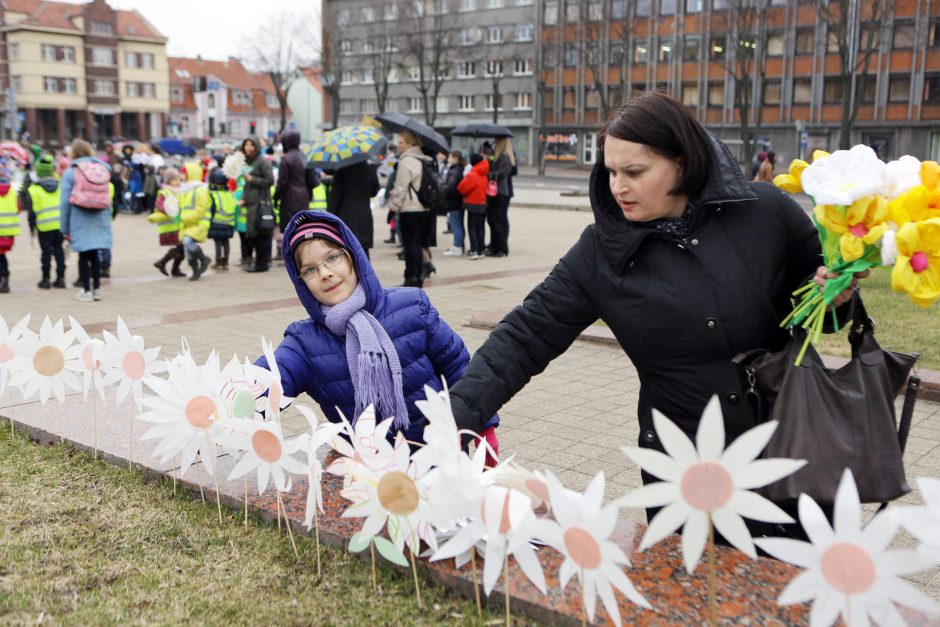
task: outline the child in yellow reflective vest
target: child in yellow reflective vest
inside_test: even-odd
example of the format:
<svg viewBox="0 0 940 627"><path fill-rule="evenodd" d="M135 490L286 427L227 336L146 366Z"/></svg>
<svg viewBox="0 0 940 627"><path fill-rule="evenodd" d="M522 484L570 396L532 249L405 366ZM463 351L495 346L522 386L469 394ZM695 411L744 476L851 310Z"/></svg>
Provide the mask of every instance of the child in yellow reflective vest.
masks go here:
<svg viewBox="0 0 940 627"><path fill-rule="evenodd" d="M9 293L9 273L6 253L12 250L15 237L21 234L18 203L16 193L12 190L9 179L4 171L0 175L0 293Z"/></svg>
<svg viewBox="0 0 940 627"><path fill-rule="evenodd" d="M34 167L38 180L29 186L26 193L21 198L26 207L31 232L38 232L38 239L41 250L41 263L42 279L36 286L41 289L66 288L65 277L66 264L63 247L64 237L60 229L60 195L59 182L55 175L55 163L51 155L45 154L38 159ZM51 264L53 257L56 263L56 280L50 283Z"/></svg>
<svg viewBox="0 0 940 627"><path fill-rule="evenodd" d="M189 281L196 281L210 266L211 260L203 251L199 244L207 240L211 218L211 202L207 186L202 182L203 168L195 161L182 165L187 179L178 192L181 225L180 238L189 264L193 271Z"/></svg>
<svg viewBox="0 0 940 627"><path fill-rule="evenodd" d="M175 277L183 277L187 275L180 270L180 266L185 257L184 250L179 238L179 233L181 224L179 206L177 195L181 182L181 173L176 168L166 168L163 175L163 184L156 197L154 211L148 216L148 221L157 225L159 241L161 246L171 246L170 250L159 260L153 264L163 275L168 275L166 264L172 260L172 269L169 275Z"/></svg>
<svg viewBox="0 0 940 627"><path fill-rule="evenodd" d="M236 218L240 208L233 194L228 188L228 179L220 168L215 168L209 178L209 183L211 203L211 223L209 231L209 238L215 242L215 263L212 268L218 270L227 270L230 252L230 240L235 232Z"/></svg>

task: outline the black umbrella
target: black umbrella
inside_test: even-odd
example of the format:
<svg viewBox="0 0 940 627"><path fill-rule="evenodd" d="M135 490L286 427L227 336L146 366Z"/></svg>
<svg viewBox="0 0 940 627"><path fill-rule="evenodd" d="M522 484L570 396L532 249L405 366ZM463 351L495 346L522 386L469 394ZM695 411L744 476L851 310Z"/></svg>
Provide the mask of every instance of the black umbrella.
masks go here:
<svg viewBox="0 0 940 627"><path fill-rule="evenodd" d="M480 138L485 138L489 137L493 138L512 137L512 133L507 127L490 123L472 123L458 126L450 133L454 136L460 136Z"/></svg>
<svg viewBox="0 0 940 627"><path fill-rule="evenodd" d="M441 153L447 153L451 150L445 138L439 133L429 126L401 113L395 112L385 112L375 117L393 132L399 132L407 130L413 133L421 139L422 146Z"/></svg>

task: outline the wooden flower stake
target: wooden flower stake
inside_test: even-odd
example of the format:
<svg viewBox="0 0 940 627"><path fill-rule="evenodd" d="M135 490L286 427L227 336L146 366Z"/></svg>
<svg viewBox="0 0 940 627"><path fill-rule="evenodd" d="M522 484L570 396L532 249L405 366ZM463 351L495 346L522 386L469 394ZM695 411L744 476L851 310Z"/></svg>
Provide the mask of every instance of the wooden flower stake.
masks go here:
<svg viewBox="0 0 940 627"><path fill-rule="evenodd" d="M174 498L177 494L177 485L176 472L179 467L177 463L177 459L174 455L173 462L173 468L171 468L171 476L173 480L173 484Z"/></svg>
<svg viewBox="0 0 940 627"><path fill-rule="evenodd" d="M201 468L201 463L196 465L197 473L197 478L202 505L205 506L206 502L204 493L202 485Z"/></svg>
<svg viewBox="0 0 940 627"><path fill-rule="evenodd" d="M587 609L585 604L582 601L582 627L586 627L588 623ZM585 579L583 566L580 571L580 580L583 592L583 590Z"/></svg>
<svg viewBox="0 0 940 627"><path fill-rule="evenodd" d="M317 508L314 506L314 518L315 540L317 575L318 580L322 580L321 563L321 551L319 535L318 515Z"/></svg>
<svg viewBox="0 0 940 627"><path fill-rule="evenodd" d="M370 542L371 569L373 590L375 593L377 590L376 566L375 553L375 547L374 542Z"/></svg>
<svg viewBox="0 0 940 627"><path fill-rule="evenodd" d="M11 442L14 438L15 429L14 431L13 410L12 387L8 387L8 403L7 408L9 417L10 427L10 434Z"/></svg>
<svg viewBox="0 0 940 627"><path fill-rule="evenodd" d="M420 591L416 566L414 552L415 554L415 550L409 550L409 552L412 570L418 607L420 609L424 608ZM416 540L416 544L420 544L420 540Z"/></svg>
<svg viewBox="0 0 940 627"><path fill-rule="evenodd" d="M714 526L709 516L709 530L707 552L708 550L708 581L709 603L709 622L713 627L717 627L718 623L717 584L716 561L716 550L714 538Z"/></svg>
<svg viewBox="0 0 940 627"><path fill-rule="evenodd" d="M509 578L508 557L509 555L508 548L508 540L506 543L506 550L504 556L504 580L505 602L505 622L508 627L511 625L510 603Z"/></svg>
<svg viewBox="0 0 940 627"><path fill-rule="evenodd" d="M60 409L59 404L57 401L55 404L55 423L61 427L60 422ZM60 444L64 444L64 434L60 430Z"/></svg>
<svg viewBox="0 0 940 627"><path fill-rule="evenodd" d="M478 579L475 556L476 554L476 548L475 546L471 548L471 564L473 580L475 600L478 618L482 618L482 610Z"/></svg>
<svg viewBox="0 0 940 627"><path fill-rule="evenodd" d="M244 518L243 525L247 530L248 524L248 481L247 476L244 480Z"/></svg>
<svg viewBox="0 0 940 627"><path fill-rule="evenodd" d="M98 449L97 426L96 396L94 388L92 391L93 417L93 436L94 458L96 461L98 458Z"/></svg>
<svg viewBox="0 0 940 627"><path fill-rule="evenodd" d="M134 409L134 400L132 397L131 404L130 424L129 433L129 442L128 465L128 469L132 469L133 440L133 431Z"/></svg>
<svg viewBox="0 0 940 627"><path fill-rule="evenodd" d="M221 509L220 496L220 488L218 478L218 463L216 459L216 463L213 466L213 470L212 474L214 483L217 508L219 523L222 524L223 520ZM214 447L209 439L208 432L204 430L205 441L206 439L207 448L214 450Z"/></svg>
<svg viewBox="0 0 940 627"><path fill-rule="evenodd" d="M280 491L275 488L279 510L283 513L288 534L296 559L299 559L299 555L293 536L290 523L287 517L286 510L284 507L280 492Z"/></svg>

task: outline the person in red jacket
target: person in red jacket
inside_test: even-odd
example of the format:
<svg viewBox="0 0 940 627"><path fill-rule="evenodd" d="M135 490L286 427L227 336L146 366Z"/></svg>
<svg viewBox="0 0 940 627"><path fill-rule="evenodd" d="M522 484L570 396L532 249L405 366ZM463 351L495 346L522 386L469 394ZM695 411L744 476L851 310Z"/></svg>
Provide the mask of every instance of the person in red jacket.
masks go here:
<svg viewBox="0 0 940 627"><path fill-rule="evenodd" d="M475 260L484 257L486 208L486 189L488 184L489 162L479 154L475 153L468 158L472 168L458 185L458 190L463 198L463 206L468 215L468 232L470 244L469 259Z"/></svg>

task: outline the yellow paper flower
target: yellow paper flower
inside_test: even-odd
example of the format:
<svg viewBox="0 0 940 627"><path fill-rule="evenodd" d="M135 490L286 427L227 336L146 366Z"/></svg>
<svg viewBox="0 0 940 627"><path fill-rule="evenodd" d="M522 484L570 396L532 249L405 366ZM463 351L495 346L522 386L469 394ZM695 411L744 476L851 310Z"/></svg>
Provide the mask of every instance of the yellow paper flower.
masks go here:
<svg viewBox="0 0 940 627"><path fill-rule="evenodd" d="M877 195L860 198L846 208L832 205L817 205L814 211L817 220L830 231L840 234L840 250L843 260L850 261L862 258L866 244L872 245L878 242L888 228L886 221L888 217L888 203L884 197Z"/></svg>
<svg viewBox="0 0 940 627"><path fill-rule="evenodd" d="M812 158L814 163L824 158L828 157L831 153L821 150L814 150Z"/></svg>
<svg viewBox="0 0 940 627"><path fill-rule="evenodd" d="M910 222L902 226L896 237L898 255L891 277L892 287L895 291L907 293L912 302L923 307L928 307L940 297L940 217L918 222Z"/></svg>
<svg viewBox="0 0 940 627"><path fill-rule="evenodd" d="M940 217L940 187L932 189L925 185L918 185L889 202L889 218L899 226L911 222L916 222L928 219ZM923 179L923 169L921 173Z"/></svg>
<svg viewBox="0 0 940 627"><path fill-rule="evenodd" d="M930 190L937 190L940 186L940 165L935 161L921 161L920 177L924 186Z"/></svg>
<svg viewBox="0 0 940 627"><path fill-rule="evenodd" d="M797 193L802 192L801 179L802 172L810 165L806 161L799 159L794 159L790 164L788 174L783 174L776 176L773 180L773 184L784 191L791 193Z"/></svg>

